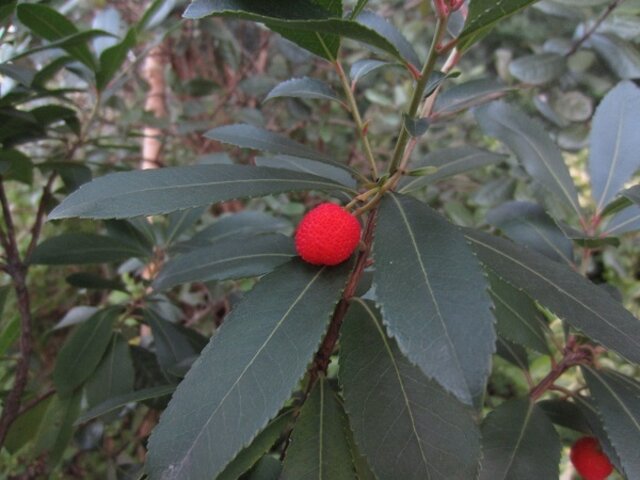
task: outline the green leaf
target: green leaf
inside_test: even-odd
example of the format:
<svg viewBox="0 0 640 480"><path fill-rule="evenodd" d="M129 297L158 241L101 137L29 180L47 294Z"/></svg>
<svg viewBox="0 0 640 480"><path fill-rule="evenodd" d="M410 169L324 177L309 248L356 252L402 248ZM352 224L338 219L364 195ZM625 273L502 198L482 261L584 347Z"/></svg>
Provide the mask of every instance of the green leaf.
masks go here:
<svg viewBox="0 0 640 480"><path fill-rule="evenodd" d="M174 325L163 318L153 310L147 309L144 313L145 320L151 328L154 340L155 352L160 367L166 372L170 371L183 361L198 354L185 335Z"/></svg>
<svg viewBox="0 0 640 480"><path fill-rule="evenodd" d="M404 178L401 182L401 193L407 193L449 177L475 169L498 163L504 160L506 156L473 147L454 147L434 151L427 154L424 159L412 166L416 168L431 166L437 167L437 171L433 174L422 177L412 178Z"/></svg>
<svg viewBox="0 0 640 480"><path fill-rule="evenodd" d="M85 264L120 262L133 257L145 257L149 254L132 243L126 243L112 237L86 233L67 233L46 240L38 245L33 253L31 263L37 265L62 265Z"/></svg>
<svg viewBox="0 0 640 480"><path fill-rule="evenodd" d="M13 455L30 442L37 439L40 425L42 424L44 418L48 411L51 404L54 400L54 396L52 395L39 401L34 405L19 414L10 427L5 440L4 445L8 452Z"/></svg>
<svg viewBox="0 0 640 480"><path fill-rule="evenodd" d="M68 284L78 288L101 290L118 290L123 292L127 292L126 288L119 278L115 278L111 279L102 277L102 276L87 272L79 272L67 276L65 280Z"/></svg>
<svg viewBox="0 0 640 480"><path fill-rule="evenodd" d="M66 396L87 380L94 372L110 343L113 327L120 313L120 308L106 308L97 312L90 318L79 326L67 340L58 355L53 373L53 380L60 395Z"/></svg>
<svg viewBox="0 0 640 480"><path fill-rule="evenodd" d="M480 454L479 432L471 411L445 392L438 384L425 378L421 371L404 357L394 342L385 336L377 313L369 305L358 299L351 306L342 329L341 342L340 378L344 391L345 404L357 445L379 480L421 480L427 478L434 480L466 480L474 478Z"/></svg>
<svg viewBox="0 0 640 480"><path fill-rule="evenodd" d="M33 164L30 158L19 150L11 149L0 150L0 165L3 170L2 174L4 180L14 180L29 185L31 185L33 181Z"/></svg>
<svg viewBox="0 0 640 480"><path fill-rule="evenodd" d="M327 381L321 377L307 399L296 422L292 437L291 444L288 448L280 480L356 480L354 468L352 461L350 448L346 437L348 425L345 413Z"/></svg>
<svg viewBox="0 0 640 480"><path fill-rule="evenodd" d="M402 59L417 68L421 68L422 64L412 45L395 26L382 17L369 10L365 10L358 14L355 21L371 29L390 42L400 54Z"/></svg>
<svg viewBox="0 0 640 480"><path fill-rule="evenodd" d="M590 37L587 45L593 48L614 73L621 79L635 79L640 78L640 53L634 45L614 35L596 33Z"/></svg>
<svg viewBox="0 0 640 480"><path fill-rule="evenodd" d="M294 261L265 276L232 312L181 383L150 438L147 471L151 478L175 479L190 478L214 478L254 437L279 410L303 375L327 327L330 316L345 284L350 267L348 261L339 267L318 269L302 262Z"/></svg>
<svg viewBox="0 0 640 480"><path fill-rule="evenodd" d="M540 124L527 116L517 108L502 101L498 101L478 108L475 112L477 121L486 134L497 138L506 144L516 155L529 175L544 186L549 191L556 195L557 199L569 206L581 217L582 216L575 186L559 149L553 142Z"/></svg>
<svg viewBox="0 0 640 480"><path fill-rule="evenodd" d="M496 354L513 365L523 370L528 370L529 365L529 361L526 349L520 345L512 342L505 338L498 336L496 344Z"/></svg>
<svg viewBox="0 0 640 480"><path fill-rule="evenodd" d="M34 447L34 455L39 456L46 454L47 465L52 468L60 462L67 447L72 438L74 423L79 413L80 404L82 397L81 393L77 392L69 396L63 396L59 392L53 396L53 400L49 405L41 423L39 429Z"/></svg>
<svg viewBox="0 0 640 480"><path fill-rule="evenodd" d="M618 235L635 231L640 230L640 206L633 205L623 210L612 216L606 224L603 235L607 236Z"/></svg>
<svg viewBox="0 0 640 480"><path fill-rule="evenodd" d="M601 102L595 113L591 133L591 141L589 161L589 167L593 196L597 206L597 211L601 212L607 204L611 202L624 185L640 167L640 161L637 154L640 149L640 137L637 133L637 126L640 122L640 89L630 81L623 81L610 91Z"/></svg>
<svg viewBox="0 0 640 480"><path fill-rule="evenodd" d="M413 118L405 114L403 114L404 127L412 138L420 137L426 133L428 129L430 124L428 118L421 118L417 117Z"/></svg>
<svg viewBox="0 0 640 480"><path fill-rule="evenodd" d="M265 213L257 211L246 210L235 214L228 215L218 219L212 224L196 233L192 238L187 241L177 244L175 250L180 252L187 251L197 248L207 246L226 239L230 237L241 236L247 237L260 234L280 232L290 230L291 226L289 222L282 218L277 218Z"/></svg>
<svg viewBox="0 0 640 480"><path fill-rule="evenodd" d="M556 53L545 52L543 53L524 56L510 62L509 67L509 71L511 75L522 82L533 85L541 85L549 82L561 76L566 70L567 66L565 57Z"/></svg>
<svg viewBox="0 0 640 480"><path fill-rule="evenodd" d="M337 101L342 103L342 100L329 85L322 81L307 77L293 78L280 83L273 88L264 99L265 102L274 98L285 97L290 97L308 99L316 99Z"/></svg>
<svg viewBox="0 0 640 480"><path fill-rule="evenodd" d="M100 404L109 399L132 391L134 382L134 371L128 343L122 335L117 333L112 336L111 343L104 357L86 384L86 389L87 399L89 407L93 407Z"/></svg>
<svg viewBox="0 0 640 480"><path fill-rule="evenodd" d="M637 380L614 371L606 370L596 370L592 368L583 366L582 370L604 426L606 432L617 454L625 474L627 478L637 478L640 474L640 452L637 447L640 443L640 384Z"/></svg>
<svg viewBox="0 0 640 480"><path fill-rule="evenodd" d="M270 29L283 33L286 37L319 56L331 60L336 58L339 42L332 40L332 35L353 39L379 49L406 63L410 59L405 59L394 43L371 28L355 21L342 19L340 14L330 12L309 0L297 0L294 9L287 3L266 3L262 0L196 0L189 5L183 16L188 19L197 19L212 15L236 18L265 23ZM324 35L329 41L326 50L309 35L302 35L308 32Z"/></svg>
<svg viewBox="0 0 640 480"><path fill-rule="evenodd" d="M587 419L579 406L575 403L562 399L556 398L538 402L537 405L547 416L553 423L588 435L592 433L591 428Z"/></svg>
<svg viewBox="0 0 640 480"><path fill-rule="evenodd" d="M469 11L464 29L458 38L458 48L462 51L467 49L477 41L484 36L499 22L536 2L538 0L471 0L469 4Z"/></svg>
<svg viewBox="0 0 640 480"><path fill-rule="evenodd" d="M247 480L279 480L282 467L280 460L272 455L267 455L261 459L253 470Z"/></svg>
<svg viewBox="0 0 640 480"><path fill-rule="evenodd" d="M288 261L296 254L291 238L278 234L267 234L253 237L240 237L236 236L180 255L166 263L153 283L154 290L164 290L183 283L196 282L216 281L258 276L269 272L280 265Z"/></svg>
<svg viewBox="0 0 640 480"><path fill-rule="evenodd" d="M636 185L634 186L621 192L621 196L622 195L633 202L638 205L640 205L640 185Z"/></svg>
<svg viewBox="0 0 640 480"><path fill-rule="evenodd" d="M246 124L235 124L219 127L208 131L203 135L209 139L236 146L243 148L247 148L274 154L280 154L306 158L330 164L347 171L352 172L352 169L345 164L335 161L327 154L319 152L312 148L294 141L282 135L261 128Z"/></svg>
<svg viewBox="0 0 640 480"><path fill-rule="evenodd" d="M262 166L304 172L335 181L352 189L356 189L356 182L353 177L355 173L340 167L310 159L285 155L278 155L271 157L258 156L254 159L256 166Z"/></svg>
<svg viewBox="0 0 640 480"><path fill-rule="evenodd" d="M494 305L494 312L497 322L496 327L498 334L509 340L530 348L544 354L550 354L545 333L548 328L540 312L530 297L520 290L505 282L493 273L489 272L490 292Z"/></svg>
<svg viewBox="0 0 640 480"><path fill-rule="evenodd" d="M128 53L135 45L137 41L137 30L132 27L122 41L106 49L100 54L99 67L96 73L96 87L100 90L104 90L123 64L126 59Z"/></svg>
<svg viewBox="0 0 640 480"><path fill-rule="evenodd" d="M265 429L260 433L256 437L248 447L241 451L215 480L237 480L253 466L274 444L282 434L286 427L292 420L292 416L289 412L281 415L269 423Z"/></svg>
<svg viewBox="0 0 640 480"><path fill-rule="evenodd" d="M117 173L98 178L80 188L69 196L49 215L49 219L57 219L73 217L90 218L120 218L167 213L177 210L211 204L216 202L240 198L260 196L291 191L312 190L354 192L341 185L317 176L271 168L236 165L198 165L192 166Z"/></svg>
<svg viewBox="0 0 640 480"><path fill-rule="evenodd" d="M462 111L479 104L483 103L499 97L512 88L500 83L493 79L486 78L473 80L454 86L443 91L436 100L434 109L436 117L445 114L450 114Z"/></svg>
<svg viewBox="0 0 640 480"><path fill-rule="evenodd" d="M176 385L162 385L154 387L138 390L111 398L87 411L76 420L76 425L84 423L126 406L128 404L161 397L171 394L175 389Z"/></svg>
<svg viewBox="0 0 640 480"><path fill-rule="evenodd" d="M199 220L206 211L206 207L199 207L195 208L178 211L168 215L168 224L164 233L164 245L170 245Z"/></svg>
<svg viewBox="0 0 640 480"><path fill-rule="evenodd" d="M504 480L508 479L529 480L554 479L559 477L559 466L561 446L557 433L547 416L529 398L521 398L505 402L487 416L482 425L483 449L483 457L479 480Z"/></svg>
<svg viewBox="0 0 640 480"><path fill-rule="evenodd" d="M518 201L509 201L487 212L487 222L496 227L517 243L524 245L543 254L552 259L571 266L574 264L572 243L543 208L534 203Z"/></svg>
<svg viewBox="0 0 640 480"><path fill-rule="evenodd" d="M640 363L640 322L607 292L593 284L571 269L530 250L518 246L509 241L467 229L467 237L473 249L481 261L503 279L517 288L522 289L565 321L600 343L636 363Z"/></svg>
<svg viewBox="0 0 640 480"><path fill-rule="evenodd" d="M359 60L353 63L350 69L349 75L353 84L357 83L361 79L373 72L383 67L393 65L392 63L385 61L369 59L362 59L364 60Z"/></svg>
<svg viewBox="0 0 640 480"><path fill-rule="evenodd" d="M53 9L43 4L37 4L23 3L17 6L17 16L20 22L31 30L35 34L47 40L52 41L60 40L73 35L79 33L75 25L67 18ZM85 43L76 45L63 47L71 56L80 61L92 70L95 70L96 64L94 57Z"/></svg>
<svg viewBox="0 0 640 480"><path fill-rule="evenodd" d="M374 281L377 302L381 309L384 322L391 336L397 339L400 350L430 378L434 379L462 401L469 404L479 401L483 396L495 342L491 301L487 292L487 283L481 268L466 242L461 231L423 203L411 198L398 195L388 195L381 201L373 253L376 266ZM471 341L474 349L468 348Z"/></svg>

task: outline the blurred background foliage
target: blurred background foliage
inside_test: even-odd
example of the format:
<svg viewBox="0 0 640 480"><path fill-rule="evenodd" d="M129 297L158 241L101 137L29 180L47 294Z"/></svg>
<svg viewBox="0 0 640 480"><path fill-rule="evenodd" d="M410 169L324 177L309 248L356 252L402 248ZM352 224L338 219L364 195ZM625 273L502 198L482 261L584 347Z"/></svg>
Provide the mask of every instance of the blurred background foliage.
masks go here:
<svg viewBox="0 0 640 480"><path fill-rule="evenodd" d="M337 102L308 103L298 98L263 102L270 89L286 78L308 76L338 84L334 71L295 45L255 24L211 18L196 22L180 20L185 1L73 1L44 3L70 20L81 31L93 28L110 32L113 36L92 36L61 48L39 48L50 40L14 11L15 1L0 5L0 142L0 166L20 249L26 252L39 203L47 210L91 177L118 170L203 163L255 162L254 155L204 138L201 133L215 126L243 122L277 131L329 153L341 161L366 168L352 121ZM61 258L60 251L30 267L28 279L33 318L33 348L21 416L15 421L0 457L3 478L36 478L53 471L52 478L138 478L145 455L145 442L168 398L160 396L85 422L76 422L79 414L106 398L97 385L87 387L87 398L60 399L51 384L55 362L71 326L82 322L102 306L118 305L126 309L110 347L114 352L122 340L130 345L130 356L124 355L122 391L175 384L233 305L254 281L192 283L162 294L148 292L149 278L184 239L242 211L263 212L264 230L290 233L305 210L320 200L315 194L295 194L229 202L187 216L98 223L78 220L43 224L42 240L68 232L105 235L142 252L139 256L117 254L109 264ZM592 209L586 165L591 116L602 98L621 79L640 79L640 0L624 0L562 66L536 72L537 78L517 63L530 54L570 52L576 40L597 21L610 0L543 0L503 23L466 54L455 70L458 75L446 80L441 98L449 99L414 152L415 162L442 148L474 146L505 154L499 163L428 185L419 194L461 226L483 227L490 211L510 200L545 200L506 148L482 133L468 107L507 96L540 121L562 149L584 206ZM388 159L392 150L413 80L405 69L390 64L359 80L357 88L377 158ZM619 235L619 246L600 245L587 266L587 275L598 283L608 284L636 316L640 315L640 245L637 233ZM426 55L434 24L428 2L373 0L367 6L398 26L423 59ZM7 287L0 287L0 395L5 396L14 385L20 321L13 292ZM497 357L489 388L491 406L529 390L518 364ZM87 48L95 58L114 45L124 45L122 60L104 86L91 68L77 59L77 48ZM537 381L549 370L550 356L517 348L530 364L530 375ZM344 41L343 58L347 66L376 55L351 41ZM157 155L145 159L144 145L150 138ZM552 335L562 336L561 326L550 314ZM569 443L579 433L563 428L562 437ZM577 380L567 374L562 380L569 386ZM154 311L166 324L147 318ZM619 364L611 353L602 362ZM9 285L8 277L0 273L1 285ZM135 27L134 39L126 35Z"/></svg>

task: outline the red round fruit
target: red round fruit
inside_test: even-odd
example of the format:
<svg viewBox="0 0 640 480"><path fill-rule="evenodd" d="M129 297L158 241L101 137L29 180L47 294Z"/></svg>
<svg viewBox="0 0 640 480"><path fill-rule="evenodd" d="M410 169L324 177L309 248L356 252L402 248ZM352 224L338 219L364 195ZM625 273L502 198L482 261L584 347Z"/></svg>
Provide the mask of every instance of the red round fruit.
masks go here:
<svg viewBox="0 0 640 480"><path fill-rule="evenodd" d="M604 480L613 472L613 467L607 456L601 450L600 445L597 439L593 437L583 437L574 443L571 448L570 457L572 463L584 480Z"/></svg>
<svg viewBox="0 0 640 480"><path fill-rule="evenodd" d="M332 203L323 203L308 212L302 219L298 226L295 236L295 244L297 252L306 262L316 265L336 265L348 259L359 244L361 229L359 221L351 214L340 206Z"/></svg>

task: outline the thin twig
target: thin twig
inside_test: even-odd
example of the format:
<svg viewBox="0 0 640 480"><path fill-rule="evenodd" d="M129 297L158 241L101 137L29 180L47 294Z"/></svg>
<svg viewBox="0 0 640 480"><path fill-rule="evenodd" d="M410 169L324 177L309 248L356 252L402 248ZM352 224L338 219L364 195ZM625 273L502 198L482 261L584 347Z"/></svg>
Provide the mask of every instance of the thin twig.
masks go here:
<svg viewBox="0 0 640 480"><path fill-rule="evenodd" d="M575 42L567 53L565 53L565 57L568 57L576 53L582 44L588 40L591 36L600 26L609 15L619 6L625 1L623 0L613 0L607 7L596 21L592 26L592 27L585 31L581 37Z"/></svg>

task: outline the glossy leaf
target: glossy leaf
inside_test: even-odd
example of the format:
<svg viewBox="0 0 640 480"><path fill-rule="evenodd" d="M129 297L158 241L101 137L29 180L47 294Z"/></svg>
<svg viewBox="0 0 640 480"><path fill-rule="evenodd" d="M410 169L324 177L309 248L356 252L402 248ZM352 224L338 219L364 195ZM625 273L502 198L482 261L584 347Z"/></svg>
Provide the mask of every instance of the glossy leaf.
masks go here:
<svg viewBox="0 0 640 480"><path fill-rule="evenodd" d="M618 456L627 478L635 478L640 476L640 451L637 447L640 443L640 384L637 380L614 371L604 370L598 370L588 367L583 367L582 370L606 432Z"/></svg>
<svg viewBox="0 0 640 480"><path fill-rule="evenodd" d="M528 370L529 364L529 360L526 349L522 346L511 341L503 337L498 336L496 344L496 354L513 365L523 370Z"/></svg>
<svg viewBox="0 0 640 480"><path fill-rule="evenodd" d="M472 80L443 90L436 100L434 110L436 116L444 114L449 114L459 112L501 96L511 88L504 85L493 79L483 78L484 79Z"/></svg>
<svg viewBox="0 0 640 480"><path fill-rule="evenodd" d="M186 19L197 19L212 15L236 18L265 23L270 28L280 32L303 47L322 57L331 60L336 58L338 43L334 42L326 50L318 46L317 42L310 42L307 35L300 39L298 34L308 32L329 35L337 35L365 43L388 53L406 63L409 59L404 59L402 54L392 42L378 33L373 29L355 21L342 19L341 15L332 13L309 0L297 0L294 9L290 4L280 3L266 3L261 0L196 0L189 5L184 14ZM293 31L296 35L291 36Z"/></svg>
<svg viewBox="0 0 640 480"><path fill-rule="evenodd" d="M175 325L161 317L158 313L151 309L147 309L144 313L145 320L151 328L153 336L156 356L160 366L165 372L169 371L184 360L195 356L198 352L191 344L188 339Z"/></svg>
<svg viewBox="0 0 640 480"><path fill-rule="evenodd" d="M454 147L434 151L428 154L420 161L415 163L413 167L417 168L431 166L438 167L435 173L422 177L402 179L400 184L402 193L411 192L426 185L434 183L448 177L486 166L496 164L504 160L505 156L484 150L472 147Z"/></svg>
<svg viewBox="0 0 640 480"><path fill-rule="evenodd" d="M389 194L381 203L373 252L376 264L374 279L376 297L385 324L391 336L397 339L400 350L429 377L434 379L465 403L477 402L483 395L495 342L491 301L487 292L487 283L480 266L459 229L423 203L409 197ZM474 349L467 348L472 342Z"/></svg>
<svg viewBox="0 0 640 480"><path fill-rule="evenodd" d="M254 159L257 166L262 166L274 168L281 168L289 170L304 172L335 181L350 188L356 189L356 182L353 177L353 173L343 168L314 160L286 155L279 155L271 157L265 157L261 156Z"/></svg>
<svg viewBox="0 0 640 480"><path fill-rule="evenodd" d="M154 387L138 390L110 398L82 414L76 422L76 425L90 421L121 408L128 404L165 396L171 394L175 389L176 385L162 385Z"/></svg>
<svg viewBox="0 0 640 480"><path fill-rule="evenodd" d="M466 480L474 478L480 454L479 432L471 411L443 390L439 385L425 377L420 370L404 357L394 342L386 337L377 313L370 305L358 300L352 304L342 329L341 343L340 378L344 392L345 405L358 447L367 460L378 480L421 480L427 478L434 480Z"/></svg>
<svg viewBox="0 0 640 480"><path fill-rule="evenodd" d="M241 451L215 480L237 480L255 464L274 444L283 433L288 425L292 420L292 415L285 413L270 422L264 430L260 432L248 447Z"/></svg>
<svg viewBox="0 0 640 480"><path fill-rule="evenodd" d="M71 20L55 10L43 4L22 3L16 8L17 16L21 23L26 26L37 35L47 40L52 41L60 40L78 33L78 30ZM80 61L91 69L96 69L96 64L95 60L86 43L76 45L63 47L71 56Z"/></svg>
<svg viewBox="0 0 640 480"><path fill-rule="evenodd" d="M640 137L637 133L637 126L640 122L640 89L628 80L620 83L607 94L598 107L593 120L589 161L589 170L593 194L599 213L615 197L625 184L640 167L640 161L637 154L640 149Z"/></svg>
<svg viewBox="0 0 640 480"><path fill-rule="evenodd" d="M470 0L469 9L465 26L462 32L458 37L459 50L465 50L485 35L499 22L536 2L538 0Z"/></svg>
<svg viewBox="0 0 640 480"><path fill-rule="evenodd" d="M518 201L509 201L487 212L487 222L496 227L517 243L533 249L556 261L570 265L574 264L572 243L543 208L534 203Z"/></svg>
<svg viewBox="0 0 640 480"><path fill-rule="evenodd" d="M122 66L130 50L135 46L137 39L137 29L131 28L122 41L104 50L100 55L98 71L96 73L96 85L99 90L104 90Z"/></svg>
<svg viewBox="0 0 640 480"><path fill-rule="evenodd" d="M404 127L412 138L420 137L426 133L429 127L429 120L426 118L412 118L403 113Z"/></svg>
<svg viewBox="0 0 640 480"><path fill-rule="evenodd" d="M265 102L274 98L283 97L290 97L308 99L332 100L333 101L342 102L341 99L329 85L322 81L307 77L294 78L284 81L273 88L264 99Z"/></svg>
<svg viewBox="0 0 640 480"><path fill-rule="evenodd" d="M632 205L617 213L610 218L606 224L606 226L603 230L607 236L618 235L635 231L640 230L640 206L636 205Z"/></svg>
<svg viewBox="0 0 640 480"><path fill-rule="evenodd" d="M178 256L166 263L153 284L155 290L164 290L183 283L228 280L262 275L287 262L296 254L291 237L276 234L267 234L253 237L240 237L236 236L209 246L199 248Z"/></svg>
<svg viewBox="0 0 640 480"><path fill-rule="evenodd" d="M490 292L494 305L494 313L497 321L496 328L498 333L502 336L521 345L525 346L544 354L548 354L549 350L545 334L547 327L540 312L530 297L523 292L504 281L489 271Z"/></svg>
<svg viewBox="0 0 640 480"><path fill-rule="evenodd" d="M350 267L349 262L334 268L315 268L301 262L294 261L265 276L232 312L181 383L150 438L147 471L152 479L214 478L254 437L279 410L303 375L328 325L329 318L345 284Z"/></svg>
<svg viewBox="0 0 640 480"><path fill-rule="evenodd" d="M562 75L566 70L566 58L556 53L544 52L546 53L535 54L522 57L512 61L509 65L509 71L513 77L525 83L535 85L539 85L547 83Z"/></svg>
<svg viewBox="0 0 640 480"><path fill-rule="evenodd" d="M120 312L119 308L106 308L97 312L79 326L67 340L58 354L53 374L53 380L60 395L68 395L85 381L94 373L111 341L113 327Z"/></svg>
<svg viewBox="0 0 640 480"><path fill-rule="evenodd" d="M488 415L482 425L483 449L483 458L478 480L505 480L509 479L528 480L554 479L559 477L559 466L561 446L557 433L546 415L528 397L506 401Z"/></svg>
<svg viewBox="0 0 640 480"><path fill-rule="evenodd" d="M241 212L225 216L217 220L212 224L201 230L193 236L189 240L176 245L175 251L186 251L205 246L236 236L242 236L247 237L267 233L283 232L288 230L292 227L289 222L282 218L277 218L263 212L257 211L245 210Z"/></svg>
<svg viewBox="0 0 640 480"><path fill-rule="evenodd" d="M132 243L127 243L111 237L87 233L66 233L46 240L39 244L33 253L31 263L43 265L63 265L86 264L120 262L133 257L146 257L148 253Z"/></svg>
<svg viewBox="0 0 640 480"><path fill-rule="evenodd" d="M350 449L346 436L348 427L346 416L339 402L327 381L321 377L305 402L296 423L290 444L288 448L280 480L356 480Z"/></svg>
<svg viewBox="0 0 640 480"><path fill-rule="evenodd" d="M164 241L165 245L171 245L176 240L186 231L196 223L203 215L206 209L205 207L199 207L197 208L189 209L175 212L169 215L168 216L168 224L165 232L164 233Z"/></svg>
<svg viewBox="0 0 640 480"><path fill-rule="evenodd" d="M640 363L640 322L607 292L592 283L573 270L545 257L545 256L516 245L509 241L467 229L467 237L478 258L489 268L502 278L514 286L525 291L532 297L568 323L600 343L636 363Z"/></svg>
<svg viewBox="0 0 640 480"><path fill-rule="evenodd" d="M389 62L379 60L369 59L362 59L364 60L359 60L353 63L350 69L349 75L351 79L351 81L355 84L361 79L377 70L378 70L386 66L393 65Z"/></svg>
<svg viewBox="0 0 640 480"><path fill-rule="evenodd" d="M301 190L346 191L351 190L334 182L311 175L279 169L236 165L195 165L197 166L177 167L109 174L84 185L70 195L49 215L50 220L73 217L90 218L120 218L167 213L177 210L205 205L220 201Z"/></svg>
<svg viewBox="0 0 640 480"><path fill-rule="evenodd" d="M575 186L559 149L552 141L540 124L527 116L517 108L502 101L498 101L478 108L475 112L477 121L487 135L494 136L506 144L516 155L531 177L542 184L546 189L556 195L557 199L569 206L581 217L581 212Z"/></svg>
<svg viewBox="0 0 640 480"><path fill-rule="evenodd" d="M86 385L86 390L88 405L91 407L98 405L109 399L132 391L134 382L134 371L128 343L122 335L118 334L114 334L109 347L105 355Z"/></svg>

